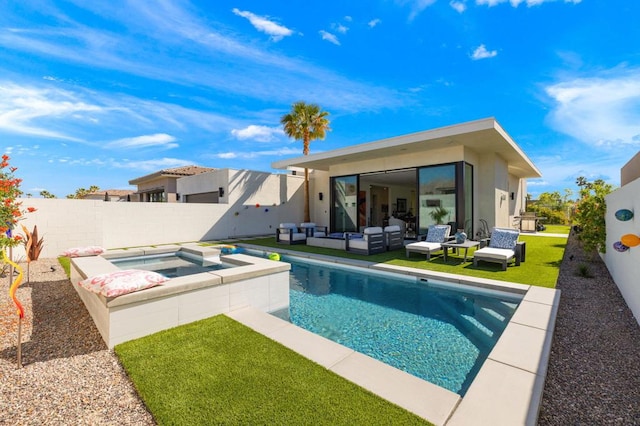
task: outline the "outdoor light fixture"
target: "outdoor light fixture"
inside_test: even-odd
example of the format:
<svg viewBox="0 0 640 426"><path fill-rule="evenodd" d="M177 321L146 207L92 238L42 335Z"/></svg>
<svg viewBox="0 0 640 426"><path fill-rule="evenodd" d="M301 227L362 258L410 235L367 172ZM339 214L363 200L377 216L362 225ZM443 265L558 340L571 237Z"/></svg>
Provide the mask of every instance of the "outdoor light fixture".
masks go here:
<svg viewBox="0 0 640 426"><path fill-rule="evenodd" d="M219 197L223 197L224 195L224 189L221 187L218 188Z"/></svg>
<svg viewBox="0 0 640 426"><path fill-rule="evenodd" d="M321 192L319 192L319 200L322 201L323 199L323 193Z"/></svg>
<svg viewBox="0 0 640 426"><path fill-rule="evenodd" d="M510 195L511 200L514 200L515 198L515 193L513 192L511 192Z"/></svg>

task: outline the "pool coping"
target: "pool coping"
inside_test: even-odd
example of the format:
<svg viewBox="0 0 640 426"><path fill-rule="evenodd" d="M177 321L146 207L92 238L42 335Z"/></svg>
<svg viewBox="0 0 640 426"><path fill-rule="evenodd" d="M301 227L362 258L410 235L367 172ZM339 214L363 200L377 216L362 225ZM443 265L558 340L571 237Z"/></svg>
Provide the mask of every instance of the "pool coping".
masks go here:
<svg viewBox="0 0 640 426"><path fill-rule="evenodd" d="M561 290L488 279L483 279L398 266L294 251L278 248L278 252L304 258L309 258L347 265L414 275L419 277L443 280L455 284L469 285L524 294L523 298L506 328L463 397L439 386L415 377L266 313L249 308L228 312L228 316L276 341L387 400L437 425L535 425L542 397ZM266 247L243 244L246 248L268 251Z"/></svg>

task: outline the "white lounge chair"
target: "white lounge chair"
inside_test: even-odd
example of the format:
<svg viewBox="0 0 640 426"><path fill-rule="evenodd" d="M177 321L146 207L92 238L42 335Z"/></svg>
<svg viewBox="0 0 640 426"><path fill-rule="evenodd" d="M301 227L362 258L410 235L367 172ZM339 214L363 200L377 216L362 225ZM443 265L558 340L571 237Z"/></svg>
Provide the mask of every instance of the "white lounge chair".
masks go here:
<svg viewBox="0 0 640 426"><path fill-rule="evenodd" d="M514 259L516 267L520 265L523 255L523 246L518 243L519 231L515 229L497 228L493 228L490 238L487 245L487 240L481 241L481 248L474 252L474 266L477 266L478 261L494 262L502 264L502 270L506 270L509 261Z"/></svg>
<svg viewBox="0 0 640 426"><path fill-rule="evenodd" d="M407 257L409 257L410 253L414 252L426 255L426 260L430 260L431 254L442 249L441 244L449 239L449 236L451 229L450 225L430 225L426 237L426 241L420 241L408 244L405 247Z"/></svg>

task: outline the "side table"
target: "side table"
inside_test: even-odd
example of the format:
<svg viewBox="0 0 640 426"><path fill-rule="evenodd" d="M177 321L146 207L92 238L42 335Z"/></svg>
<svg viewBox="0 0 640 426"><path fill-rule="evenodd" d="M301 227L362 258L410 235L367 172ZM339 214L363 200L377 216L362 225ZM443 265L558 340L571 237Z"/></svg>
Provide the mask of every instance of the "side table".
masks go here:
<svg viewBox="0 0 640 426"><path fill-rule="evenodd" d="M456 243L455 241L442 243L441 245L443 249L444 259L445 264L448 259L448 248L457 249L464 249L464 253L463 262L467 262L468 249L472 247L480 246L480 242L467 239L462 243Z"/></svg>

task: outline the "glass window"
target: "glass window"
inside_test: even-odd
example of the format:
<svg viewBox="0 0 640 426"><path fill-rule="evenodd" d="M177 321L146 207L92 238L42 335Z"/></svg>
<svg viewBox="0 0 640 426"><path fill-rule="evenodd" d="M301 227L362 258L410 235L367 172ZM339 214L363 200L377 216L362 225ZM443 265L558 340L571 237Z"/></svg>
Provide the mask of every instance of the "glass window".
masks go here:
<svg viewBox="0 0 640 426"><path fill-rule="evenodd" d="M358 215L358 175L352 175L351 176L335 177L331 179L332 203L331 220L332 232L338 232L357 231Z"/></svg>
<svg viewBox="0 0 640 426"><path fill-rule="evenodd" d="M418 169L418 206L419 216L418 221L420 234L426 234L429 225L434 224L445 224L456 221L456 164L445 164L447 165L429 166Z"/></svg>

